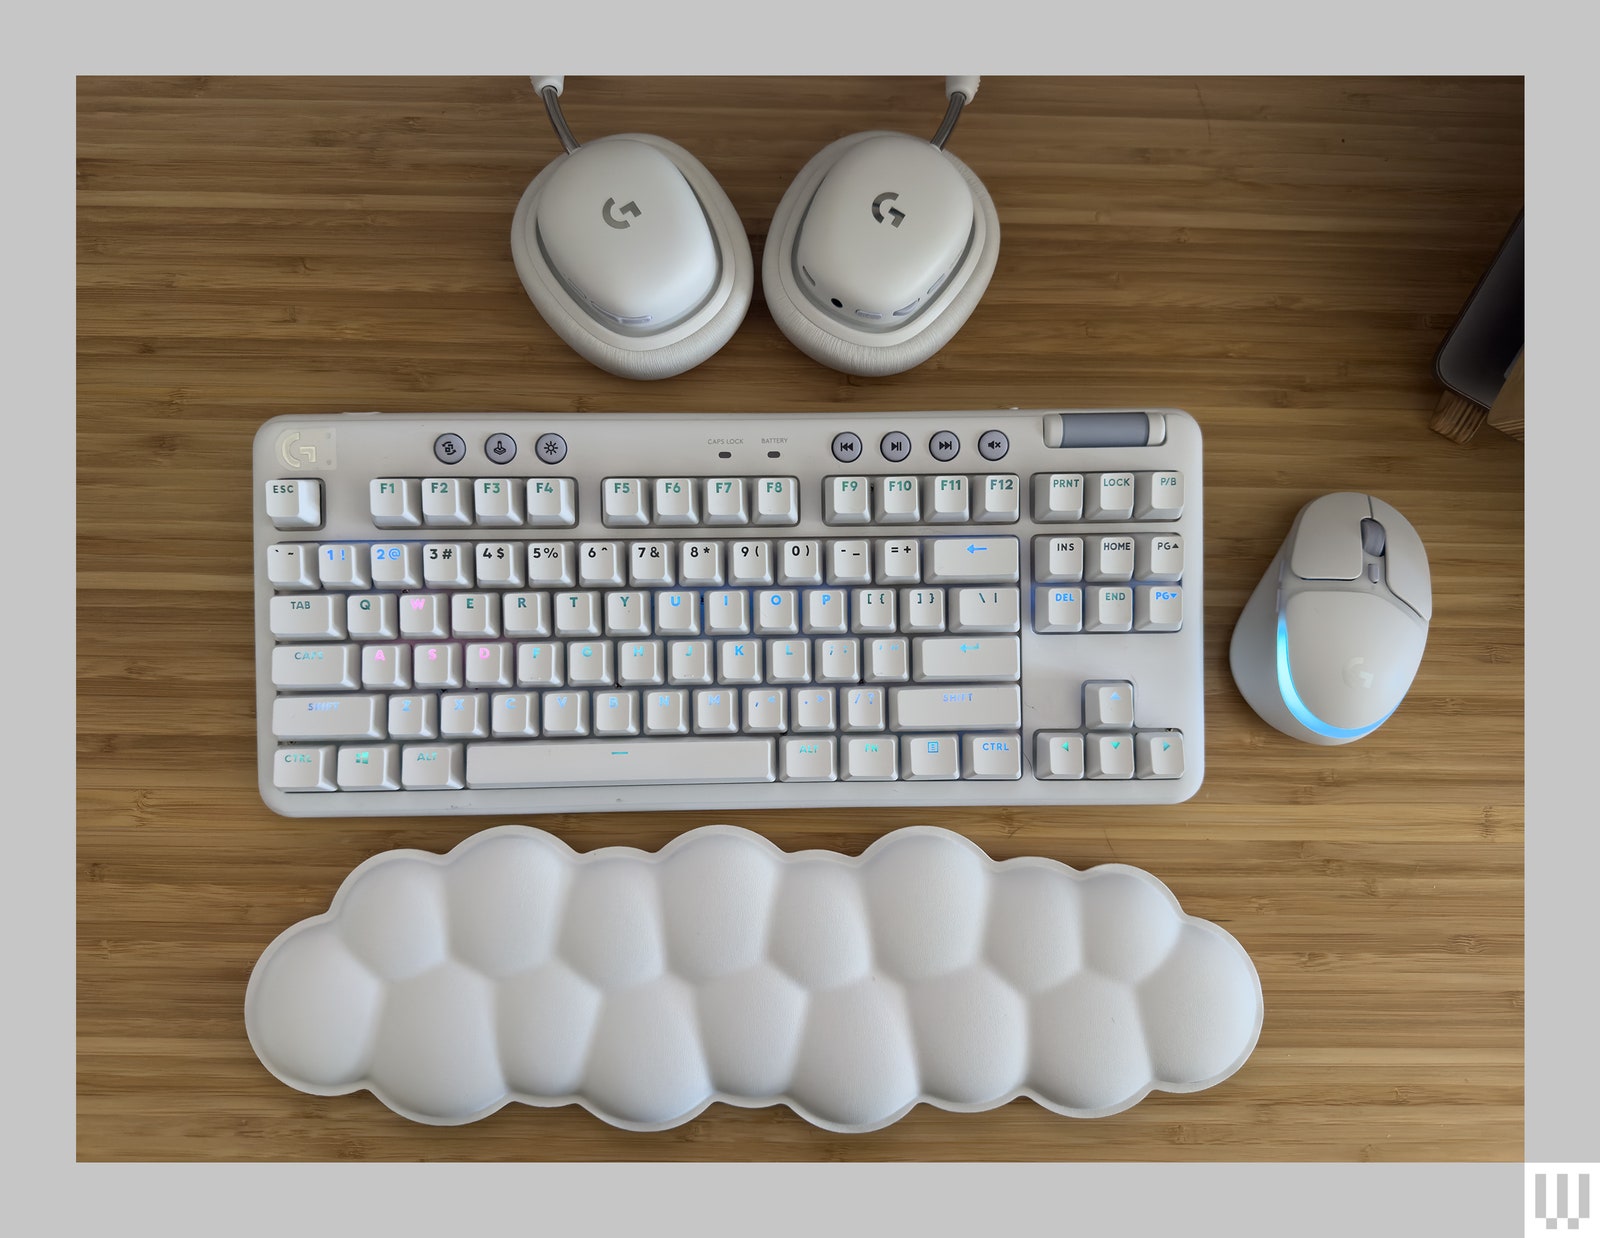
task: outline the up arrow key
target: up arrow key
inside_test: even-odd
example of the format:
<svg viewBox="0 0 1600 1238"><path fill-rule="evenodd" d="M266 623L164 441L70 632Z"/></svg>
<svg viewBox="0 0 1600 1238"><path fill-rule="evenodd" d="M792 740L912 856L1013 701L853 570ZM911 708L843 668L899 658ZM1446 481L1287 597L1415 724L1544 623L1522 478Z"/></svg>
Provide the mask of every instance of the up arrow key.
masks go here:
<svg viewBox="0 0 1600 1238"><path fill-rule="evenodd" d="M924 548L924 562L930 564L925 583L1017 582L1019 569L1019 543L1016 537L989 537L963 541L958 538L930 538Z"/></svg>

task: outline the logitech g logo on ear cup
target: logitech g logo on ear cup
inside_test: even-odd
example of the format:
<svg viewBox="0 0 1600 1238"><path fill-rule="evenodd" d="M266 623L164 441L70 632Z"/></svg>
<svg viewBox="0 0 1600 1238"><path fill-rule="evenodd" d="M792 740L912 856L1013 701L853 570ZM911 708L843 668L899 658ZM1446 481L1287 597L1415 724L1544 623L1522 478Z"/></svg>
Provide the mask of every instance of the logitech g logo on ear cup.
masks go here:
<svg viewBox="0 0 1600 1238"><path fill-rule="evenodd" d="M602 215L605 222L611 227L617 229L626 229L631 226L628 220L620 219L619 215L630 215L636 218L640 217L642 213L635 202L631 201L618 208L617 213L613 213L615 198L608 198L602 208Z"/></svg>
<svg viewBox="0 0 1600 1238"><path fill-rule="evenodd" d="M873 217L881 224L886 218L880 209L883 203L898 200L898 194L894 192L886 192L877 196L873 201L871 209ZM888 208L889 221L892 227L898 228L905 217L904 213L893 207Z"/></svg>

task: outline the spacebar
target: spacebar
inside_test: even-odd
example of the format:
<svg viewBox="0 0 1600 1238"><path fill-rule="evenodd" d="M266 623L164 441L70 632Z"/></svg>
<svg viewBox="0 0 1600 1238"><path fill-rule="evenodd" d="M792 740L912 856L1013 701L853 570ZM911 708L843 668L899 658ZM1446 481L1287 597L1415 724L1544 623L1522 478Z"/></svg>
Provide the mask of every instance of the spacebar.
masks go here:
<svg viewBox="0 0 1600 1238"><path fill-rule="evenodd" d="M472 744L467 747L466 786L479 789L539 787L762 782L775 781L775 744L771 738L706 739L690 738L661 740L541 741Z"/></svg>

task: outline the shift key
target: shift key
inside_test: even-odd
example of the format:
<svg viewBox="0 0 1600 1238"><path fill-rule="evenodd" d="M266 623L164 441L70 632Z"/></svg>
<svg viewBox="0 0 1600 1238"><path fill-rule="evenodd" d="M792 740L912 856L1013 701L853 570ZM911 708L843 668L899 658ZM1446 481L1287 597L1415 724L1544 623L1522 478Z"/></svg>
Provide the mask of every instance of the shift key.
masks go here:
<svg viewBox="0 0 1600 1238"><path fill-rule="evenodd" d="M1020 727L1020 689L1016 684L993 685L965 685L951 684L934 687L892 688L889 692L889 729L895 731L950 731L1004 729L1015 730Z"/></svg>

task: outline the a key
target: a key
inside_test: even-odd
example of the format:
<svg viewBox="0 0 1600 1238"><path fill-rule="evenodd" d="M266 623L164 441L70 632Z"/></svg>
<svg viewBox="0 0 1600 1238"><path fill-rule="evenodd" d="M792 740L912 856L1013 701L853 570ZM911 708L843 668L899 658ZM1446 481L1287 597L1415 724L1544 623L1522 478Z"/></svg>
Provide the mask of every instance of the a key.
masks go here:
<svg viewBox="0 0 1600 1238"><path fill-rule="evenodd" d="M827 577L830 584L866 584L872 582L872 565L869 542L865 539L834 540L828 544L829 558Z"/></svg>
<svg viewBox="0 0 1600 1238"><path fill-rule="evenodd" d="M369 509L374 525L380 528L400 528L417 527L422 523L420 482L416 479L385 478L371 480L369 484Z"/></svg>
<svg viewBox="0 0 1600 1238"><path fill-rule="evenodd" d="M1173 584L1141 585L1135 588L1134 630L1155 632L1176 631L1182 627L1183 608L1182 604L1183 594L1181 586Z"/></svg>
<svg viewBox="0 0 1600 1238"><path fill-rule="evenodd" d="M480 688L509 687L514 683L514 650L512 644L505 642L470 643L465 646L463 657L465 665L465 683L467 687Z"/></svg>
<svg viewBox="0 0 1600 1238"><path fill-rule="evenodd" d="M795 731L818 732L830 732L836 729L835 706L835 693L833 689L795 688L791 690L791 710L792 726Z"/></svg>
<svg viewBox="0 0 1600 1238"><path fill-rule="evenodd" d="M739 731L738 690L730 688L708 688L695 691L693 695L694 729L697 734L733 734Z"/></svg>
<svg viewBox="0 0 1600 1238"><path fill-rule="evenodd" d="M570 478L537 478L526 481L526 523L533 528L567 528L576 525L575 481Z"/></svg>
<svg viewBox="0 0 1600 1238"><path fill-rule="evenodd" d="M1175 471L1141 472L1136 475L1136 517L1148 520L1175 520L1182 516L1184 502L1184 482L1182 473Z"/></svg>
<svg viewBox="0 0 1600 1238"><path fill-rule="evenodd" d="M943 588L904 588L900 592L900 613L903 630L909 633L935 633L944 631L946 592Z"/></svg>
<svg viewBox="0 0 1600 1238"><path fill-rule="evenodd" d="M277 789L287 791L332 791L336 789L335 774L335 749L330 745L308 745L299 747L279 749L273 757L273 784Z"/></svg>
<svg viewBox="0 0 1600 1238"><path fill-rule="evenodd" d="M778 583L791 586L818 585L823 583L822 553L819 542L812 540L799 541L786 541L778 544Z"/></svg>
<svg viewBox="0 0 1600 1238"><path fill-rule="evenodd" d="M1085 630L1090 632L1103 631L1130 631L1132 626L1133 588L1129 585L1104 585L1087 590L1088 611L1085 616Z"/></svg>
<svg viewBox="0 0 1600 1238"><path fill-rule="evenodd" d="M708 635L721 636L750 634L748 592L743 590L718 590L705 595L705 630Z"/></svg>
<svg viewBox="0 0 1600 1238"><path fill-rule="evenodd" d="M370 588L371 584L367 569L367 549L351 544L325 544L318 548L317 560L320 584L326 589L351 589L358 590Z"/></svg>
<svg viewBox="0 0 1600 1238"><path fill-rule="evenodd" d="M836 476L825 478L823 482L824 500L824 520L826 524L835 525L868 524L871 520L871 490L868 478L861 476Z"/></svg>
<svg viewBox="0 0 1600 1238"><path fill-rule="evenodd" d="M953 780L958 778L960 754L957 735L952 734L929 736L903 736L900 741L901 752L902 778L910 780Z"/></svg>
<svg viewBox="0 0 1600 1238"><path fill-rule="evenodd" d="M1075 521L1081 518L1084 505L1084 480L1082 474L1070 473L1036 474L1033 479L1033 508L1035 520L1040 523Z"/></svg>
<svg viewBox="0 0 1600 1238"><path fill-rule="evenodd" d="M651 634L651 596L646 592L612 592L606 594L604 603L606 635L611 636L647 636Z"/></svg>
<svg viewBox="0 0 1600 1238"><path fill-rule="evenodd" d="M541 726L545 737L583 736L589 734L589 695L586 691L557 690L544 692L541 696L542 717Z"/></svg>
<svg viewBox="0 0 1600 1238"><path fill-rule="evenodd" d="M1083 576L1084 554L1083 539L1076 536L1041 535L1033 539L1034 572L1036 580L1043 582L1079 582Z"/></svg>
<svg viewBox="0 0 1600 1238"><path fill-rule="evenodd" d="M640 733L638 693L630 691L596 692L593 702L593 733L597 736L632 736Z"/></svg>
<svg viewBox="0 0 1600 1238"><path fill-rule="evenodd" d="M591 591L553 594L552 601L555 636L570 639L600 636L602 629L602 613L601 594Z"/></svg>
<svg viewBox="0 0 1600 1238"><path fill-rule="evenodd" d="M449 588L471 588L475 584L471 543L428 543L422 549L423 583L428 589Z"/></svg>
<svg viewBox="0 0 1600 1238"><path fill-rule="evenodd" d="M1116 734L1107 733L1088 735L1085 744L1087 758L1086 767L1087 777L1094 779L1132 779L1135 771L1135 756L1133 738L1130 734Z"/></svg>
<svg viewBox="0 0 1600 1238"><path fill-rule="evenodd" d="M688 478L658 478L654 484L653 496L655 512L655 523L659 525L677 527L699 524L699 513L695 480Z"/></svg>
<svg viewBox="0 0 1600 1238"><path fill-rule="evenodd" d="M575 687L608 686L613 683L613 672L612 661L613 647L609 641L591 641L587 642L571 642L567 647L567 683Z"/></svg>
<svg viewBox="0 0 1600 1238"><path fill-rule="evenodd" d="M737 541L728 544L727 577L728 584L735 586L756 586L773 584L769 543L762 541Z"/></svg>
<svg viewBox="0 0 1600 1238"><path fill-rule="evenodd" d="M527 582L530 587L555 588L571 588L576 582L575 558L572 542L547 542L543 543L530 543L528 547Z"/></svg>
<svg viewBox="0 0 1600 1238"><path fill-rule="evenodd" d="M705 514L705 523L714 526L741 526L749 523L745 484L743 478L710 478L704 482Z"/></svg>
<svg viewBox="0 0 1600 1238"><path fill-rule="evenodd" d="M969 493L967 476L958 474L928 476L925 480L925 496L926 518L930 523L966 523L969 518Z"/></svg>
<svg viewBox="0 0 1600 1238"><path fill-rule="evenodd" d="M920 581L920 543L914 540L883 539L877 542L875 548L876 572L873 584L910 584Z"/></svg>
<svg viewBox="0 0 1600 1238"><path fill-rule="evenodd" d="M458 688L462 686L462 650L460 645L452 643L424 643L413 646L413 682L417 688Z"/></svg>
<svg viewBox="0 0 1600 1238"><path fill-rule="evenodd" d="M776 778L775 741L767 737L722 739L649 739L576 741L560 745L480 743L468 746L467 782L473 788L593 786L616 787L634 785L771 782Z"/></svg>
<svg viewBox="0 0 1600 1238"><path fill-rule="evenodd" d="M401 776L403 788L409 790L428 790L461 789L464 784L464 758L463 745L458 743L406 745L401 750Z"/></svg>
<svg viewBox="0 0 1600 1238"><path fill-rule="evenodd" d="M990 587L957 588L950 591L950 630L957 633L1016 632L1020 627L1020 594L1017 588Z"/></svg>
<svg viewBox="0 0 1600 1238"><path fill-rule="evenodd" d="M766 642L767 680L773 683L804 683L810 681L810 641L798 637L791 639L774 639Z"/></svg>
<svg viewBox="0 0 1600 1238"><path fill-rule="evenodd" d="M678 590L658 593L655 599L655 630L657 634L683 636L700 634L700 594L693 591Z"/></svg>
<svg viewBox="0 0 1600 1238"><path fill-rule="evenodd" d="M490 714L491 734L496 738L538 737L538 711L536 694L527 692L495 693L491 700Z"/></svg>
<svg viewBox="0 0 1600 1238"><path fill-rule="evenodd" d="M1140 581L1177 582L1183 578L1183 542L1180 534L1143 534L1136 537L1135 579Z"/></svg>
<svg viewBox="0 0 1600 1238"><path fill-rule="evenodd" d="M875 496L874 509L876 522L883 524L913 524L921 522L920 488L916 476L887 476L880 480Z"/></svg>
<svg viewBox="0 0 1600 1238"><path fill-rule="evenodd" d="M755 684L762 682L761 665L761 642L755 639L741 640L717 641L718 661L718 681L727 684Z"/></svg>
<svg viewBox="0 0 1600 1238"><path fill-rule="evenodd" d="M346 597L347 631L353 640L393 640L398 634L398 602L393 594L353 594Z"/></svg>
<svg viewBox="0 0 1600 1238"><path fill-rule="evenodd" d="M834 781L837 777L835 767L835 741L831 738L787 738L780 743L780 779L784 781Z"/></svg>
<svg viewBox="0 0 1600 1238"><path fill-rule="evenodd" d="M644 732L648 735L686 735L689 731L688 693L680 688L644 693Z"/></svg>
<svg viewBox="0 0 1600 1238"><path fill-rule="evenodd" d="M1173 779L1182 777L1184 770L1182 735L1179 731L1140 731L1135 738L1135 772L1137 778Z"/></svg>
<svg viewBox="0 0 1600 1238"><path fill-rule="evenodd" d="M886 633L896 631L896 592L890 589L867 588L853 590L852 595L852 609L854 617L852 631L865 634Z"/></svg>
<svg viewBox="0 0 1600 1238"><path fill-rule="evenodd" d="M488 735L489 696L482 693L448 694L442 697L440 703L440 733L442 738L451 739L482 738Z"/></svg>
<svg viewBox="0 0 1600 1238"><path fill-rule="evenodd" d="M281 740L352 740L385 738L386 698L378 694L342 694L310 696L279 696L273 703L273 734Z"/></svg>
<svg viewBox="0 0 1600 1238"><path fill-rule="evenodd" d="M806 632L816 634L842 634L848 631L846 602L847 592L842 589L813 589L805 592L802 596L804 615L803 627Z"/></svg>
<svg viewBox="0 0 1600 1238"><path fill-rule="evenodd" d="M1134 691L1131 682L1118 680L1114 681L1089 681L1084 684L1084 726L1091 730L1131 730L1134 717Z"/></svg>
<svg viewBox="0 0 1600 1238"><path fill-rule="evenodd" d="M706 641L673 641L668 644L668 682L675 685L711 684L714 680L711 643Z"/></svg>
<svg viewBox="0 0 1600 1238"><path fill-rule="evenodd" d="M525 688L552 688L564 686L564 646L556 643L540 642L527 642L516 645L516 685Z"/></svg>
<svg viewBox="0 0 1600 1238"><path fill-rule="evenodd" d="M399 616L400 636L409 639L421 639L440 638L450 635L450 608L448 595L412 593L401 598L399 604Z"/></svg>
<svg viewBox="0 0 1600 1238"><path fill-rule="evenodd" d="M978 730L1017 730L1021 722L1020 688L1015 684L960 685L950 684L933 687L898 687L889 689L889 727L895 731Z"/></svg>
<svg viewBox="0 0 1600 1238"><path fill-rule="evenodd" d="M404 644L375 644L364 646L361 650L361 673L362 687L370 689L405 690L411 688L411 646Z"/></svg>
<svg viewBox="0 0 1600 1238"><path fill-rule="evenodd" d="M318 547L313 544L275 544L267 547L267 573L269 582L275 590L314 590L320 587L316 558Z"/></svg>
<svg viewBox="0 0 1600 1238"><path fill-rule="evenodd" d="M480 478L473 483L473 501L475 522L481 526L521 526L524 522L523 499L523 487L517 480L509 478Z"/></svg>
<svg viewBox="0 0 1600 1238"><path fill-rule="evenodd" d="M932 584L945 583L992 582L1013 583L1019 579L1019 543L1016 537L930 538L925 545L926 582Z"/></svg>
<svg viewBox="0 0 1600 1238"><path fill-rule="evenodd" d="M608 478L600 482L603 508L602 521L607 527L625 527L644 526L650 524L650 515L646 483L641 478Z"/></svg>
<svg viewBox="0 0 1600 1238"><path fill-rule="evenodd" d="M475 569L476 581L479 587L501 589L522 587L524 580L523 570L524 558L521 545L516 542L478 543L475 554Z"/></svg>
<svg viewBox="0 0 1600 1238"><path fill-rule="evenodd" d="M280 640L342 640L347 638L345 605L343 597L332 595L272 597L269 607L269 624L273 636Z"/></svg>
<svg viewBox="0 0 1600 1238"><path fill-rule="evenodd" d="M1121 534L1087 538L1087 558L1085 579L1095 582L1126 582L1132 578L1134 569L1134 537L1130 534Z"/></svg>
<svg viewBox="0 0 1600 1238"><path fill-rule="evenodd" d="M854 638L818 639L814 641L815 679L822 683L854 683L860 679L860 656L859 641Z"/></svg>
<svg viewBox="0 0 1600 1238"><path fill-rule="evenodd" d="M775 733L787 730L787 693L781 689L759 687L745 689L743 696L744 730L749 733Z"/></svg>
<svg viewBox="0 0 1600 1238"><path fill-rule="evenodd" d="M969 779L1000 780L1015 780L1021 777L1021 736L1013 734L999 735L965 735L962 739L962 777Z"/></svg>
<svg viewBox="0 0 1600 1238"><path fill-rule="evenodd" d="M1036 586L1034 593L1034 631L1046 633L1073 633L1082 631L1083 589L1076 585Z"/></svg>
<svg viewBox="0 0 1600 1238"><path fill-rule="evenodd" d="M431 694L416 695L393 695L388 698L387 712L389 735L395 739L435 739L438 734L437 706L438 698Z"/></svg>
<svg viewBox="0 0 1600 1238"><path fill-rule="evenodd" d="M584 542L579 544L577 556L580 588L622 587L626 582L625 543L611 542Z"/></svg>
<svg viewBox="0 0 1600 1238"><path fill-rule="evenodd" d="M875 687L859 687L840 690L844 729L848 731L884 731L886 723L886 690Z"/></svg>
<svg viewBox="0 0 1600 1238"><path fill-rule="evenodd" d="M424 525L442 527L466 527L473 523L470 497L466 483L460 478L424 478L421 484L422 512Z"/></svg>
<svg viewBox="0 0 1600 1238"><path fill-rule="evenodd" d="M1020 676L1020 639L1015 636L947 636L943 637L919 637L912 640L913 679L919 682L1017 680Z"/></svg>
<svg viewBox="0 0 1600 1238"><path fill-rule="evenodd" d="M340 790L357 791L378 791L397 790L400 786L400 747L397 743L340 747L338 751L337 764L337 777Z"/></svg>
<svg viewBox="0 0 1600 1238"><path fill-rule="evenodd" d="M360 686L359 672L360 660L357 645L279 645L272 650L272 683L281 690L352 690Z"/></svg>
<svg viewBox="0 0 1600 1238"><path fill-rule="evenodd" d="M870 641L869 667L868 678L876 682L903 682L909 678L909 639L884 639L880 638Z"/></svg>
<svg viewBox="0 0 1600 1238"><path fill-rule="evenodd" d="M759 634L768 635L796 634L799 630L798 618L799 614L798 596L795 590L762 590L757 593L754 631Z"/></svg>
<svg viewBox="0 0 1600 1238"><path fill-rule="evenodd" d="M450 595L451 619L451 635L458 637L476 637L493 638L500 634L500 598L497 594L473 592Z"/></svg>
<svg viewBox="0 0 1600 1238"><path fill-rule="evenodd" d="M1049 733L1037 732L1034 769L1036 778L1054 780L1075 780L1085 777L1083 736L1075 733Z"/></svg>
<svg viewBox="0 0 1600 1238"><path fill-rule="evenodd" d="M681 544L679 551L679 582L686 587L704 587L719 586L724 583L722 563L722 542L687 542Z"/></svg>
<svg viewBox="0 0 1600 1238"><path fill-rule="evenodd" d="M895 780L898 776L898 745L891 738L868 738L856 737L846 740L844 760L840 772L841 779L855 781L882 781Z"/></svg>
<svg viewBox="0 0 1600 1238"><path fill-rule="evenodd" d="M646 686L659 685L664 682L663 651L662 641L618 641L616 648L617 682L624 686Z"/></svg>
<svg viewBox="0 0 1600 1238"><path fill-rule="evenodd" d="M760 525L793 525L797 523L799 510L798 479L791 477L759 477L754 480L755 496L755 524Z"/></svg>
<svg viewBox="0 0 1600 1238"><path fill-rule="evenodd" d="M321 528L322 522L322 482L314 479L285 479L266 481L265 486L265 512L275 528L285 530Z"/></svg>
<svg viewBox="0 0 1600 1238"><path fill-rule="evenodd" d="M1085 511L1087 518L1097 520L1126 520L1132 517L1135 499L1135 482L1133 472L1118 471L1086 475L1085 490L1088 502Z"/></svg>
<svg viewBox="0 0 1600 1238"><path fill-rule="evenodd" d="M414 543L378 543L370 547L370 578L374 587L416 588L421 582L421 547Z"/></svg>
<svg viewBox="0 0 1600 1238"><path fill-rule="evenodd" d="M673 542L636 542L629 547L628 560L629 582L632 586L650 588L669 587L675 584Z"/></svg>
<svg viewBox="0 0 1600 1238"><path fill-rule="evenodd" d="M974 520L985 523L1016 523L1020 516L1020 480L1016 475L1004 474L993 474L977 477L976 488Z"/></svg>

